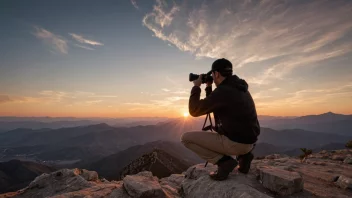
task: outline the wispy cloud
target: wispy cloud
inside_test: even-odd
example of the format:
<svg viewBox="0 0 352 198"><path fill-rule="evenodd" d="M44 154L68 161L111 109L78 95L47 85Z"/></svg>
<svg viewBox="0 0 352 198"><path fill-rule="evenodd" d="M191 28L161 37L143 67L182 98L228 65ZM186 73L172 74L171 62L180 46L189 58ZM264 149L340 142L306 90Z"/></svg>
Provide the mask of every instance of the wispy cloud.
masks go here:
<svg viewBox="0 0 352 198"><path fill-rule="evenodd" d="M236 1L196 1L201 5L197 7L194 1L190 7L187 3L178 4L168 4L164 1L157 0L151 12L147 13L143 19L143 25L152 31L154 36L173 45L183 51L189 52L198 57L207 57L214 58L225 57L231 60L237 69L245 68L255 63L267 64L266 67L256 68L261 71L256 75L250 76L249 82L259 84L266 84L276 79L281 79L288 75L296 68L316 66L319 62L340 57L352 52L352 41L343 41L352 27L352 22L349 18L352 8L352 3L346 0L337 2L324 0L320 1L309 0L297 2L293 0L281 1L269 1L265 0L255 1L242 0Z"/></svg>
<svg viewBox="0 0 352 198"><path fill-rule="evenodd" d="M85 38L81 35L80 35L73 33L69 33L69 36L70 34L72 38L79 42L83 44L86 44L94 46L103 46L104 44L100 42L92 40Z"/></svg>
<svg viewBox="0 0 352 198"><path fill-rule="evenodd" d="M269 89L269 91L278 91L282 89L280 88L277 87Z"/></svg>
<svg viewBox="0 0 352 198"><path fill-rule="evenodd" d="M43 28L35 26L34 28L35 30L34 35L38 38L42 40L47 44L51 46L54 50L63 54L67 54L68 52L68 46L67 42L64 38L49 31Z"/></svg>
<svg viewBox="0 0 352 198"><path fill-rule="evenodd" d="M25 103L36 102L40 102L41 100L39 98L23 96L10 95L6 94L0 94L0 106L1 104L10 103Z"/></svg>
<svg viewBox="0 0 352 198"><path fill-rule="evenodd" d="M162 91L166 92L170 92L170 90L165 88L163 88Z"/></svg>
<svg viewBox="0 0 352 198"><path fill-rule="evenodd" d="M0 95L0 104L10 102L13 100L7 95Z"/></svg>
<svg viewBox="0 0 352 198"><path fill-rule="evenodd" d="M132 5L137 9L139 9L138 5L137 4L136 0L131 0Z"/></svg>
<svg viewBox="0 0 352 198"><path fill-rule="evenodd" d="M116 100L117 96L113 95L95 94L97 93L79 91L71 92L60 91L50 90L43 90L36 94L29 96L18 95L0 94L0 104L11 103L30 103L53 104L58 104L81 105L92 105L104 102L112 102Z"/></svg>
<svg viewBox="0 0 352 198"><path fill-rule="evenodd" d="M83 49L90 50L95 50L93 48L86 46L81 45L79 44L75 44L75 46Z"/></svg>
<svg viewBox="0 0 352 198"><path fill-rule="evenodd" d="M291 108L301 108L309 110L309 106L310 107L314 106L322 108L322 105L327 104L334 103L334 106L341 105L345 105L349 102L352 97L352 84L347 84L336 87L316 89L305 89L299 90L289 93L284 94L278 97L272 97L266 98L265 92L259 92L252 97L256 98L257 104L256 104L259 110L264 109L286 109L287 112ZM344 107L348 108L347 106Z"/></svg>

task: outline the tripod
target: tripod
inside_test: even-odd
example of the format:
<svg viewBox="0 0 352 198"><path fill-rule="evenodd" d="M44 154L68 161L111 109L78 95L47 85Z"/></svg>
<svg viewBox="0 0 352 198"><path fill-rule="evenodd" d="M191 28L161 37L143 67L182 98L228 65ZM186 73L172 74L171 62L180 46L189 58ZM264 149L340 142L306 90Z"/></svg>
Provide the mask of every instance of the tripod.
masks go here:
<svg viewBox="0 0 352 198"><path fill-rule="evenodd" d="M211 117L210 113L208 113L205 119L202 129L202 131L209 131L207 130L213 131L213 126ZM208 119L209 118L210 123L211 124L205 127L206 123ZM208 162L206 162L205 164L205 168L207 166Z"/></svg>

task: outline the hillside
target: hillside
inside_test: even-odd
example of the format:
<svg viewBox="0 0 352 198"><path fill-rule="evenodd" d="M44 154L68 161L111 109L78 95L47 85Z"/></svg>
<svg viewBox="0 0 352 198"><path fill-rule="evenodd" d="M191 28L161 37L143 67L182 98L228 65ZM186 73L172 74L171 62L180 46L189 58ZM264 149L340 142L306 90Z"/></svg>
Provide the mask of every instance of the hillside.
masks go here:
<svg viewBox="0 0 352 198"><path fill-rule="evenodd" d="M49 173L55 170L54 168L44 165L33 162L28 162L16 160L10 160L12 161L0 163L0 192L2 193L11 191L15 191L25 187L26 186L35 178L40 175L44 173Z"/></svg>
<svg viewBox="0 0 352 198"><path fill-rule="evenodd" d="M100 160L91 162L86 162L83 164L77 164L78 167L96 171L103 177L112 180L112 179L116 180L120 178L120 172L134 160L141 157L145 154L153 152L153 150L157 149L159 150L163 150L170 154L174 157L182 160L186 164L195 164L203 161L197 156L182 145L182 144L178 143L162 141L155 141L157 142L152 142L142 145L138 145L119 152L115 154L108 156Z"/></svg>

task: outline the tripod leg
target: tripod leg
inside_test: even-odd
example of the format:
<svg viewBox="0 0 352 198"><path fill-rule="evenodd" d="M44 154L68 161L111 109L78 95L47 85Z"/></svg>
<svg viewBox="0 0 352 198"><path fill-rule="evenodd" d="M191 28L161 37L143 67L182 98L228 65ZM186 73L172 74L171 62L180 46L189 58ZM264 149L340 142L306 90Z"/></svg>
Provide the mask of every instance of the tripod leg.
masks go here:
<svg viewBox="0 0 352 198"><path fill-rule="evenodd" d="M209 116L209 114L207 114L206 118L203 125L202 130L204 130L205 126L206 123Z"/></svg>
<svg viewBox="0 0 352 198"><path fill-rule="evenodd" d="M212 122L211 118L210 113L208 113L205 120L203 127L203 129L204 129L206 122L209 116L209 118L211 124L210 129L212 132ZM207 160L204 167L206 167L208 163Z"/></svg>

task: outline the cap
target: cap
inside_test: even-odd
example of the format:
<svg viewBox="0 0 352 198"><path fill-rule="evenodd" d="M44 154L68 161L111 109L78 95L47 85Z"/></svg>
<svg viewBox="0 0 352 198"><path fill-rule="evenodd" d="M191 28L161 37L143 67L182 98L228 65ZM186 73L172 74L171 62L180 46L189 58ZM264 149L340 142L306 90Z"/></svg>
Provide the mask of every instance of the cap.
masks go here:
<svg viewBox="0 0 352 198"><path fill-rule="evenodd" d="M212 66L211 71L228 72L232 72L232 63L228 60L224 58L220 59L219 59L213 62Z"/></svg>

